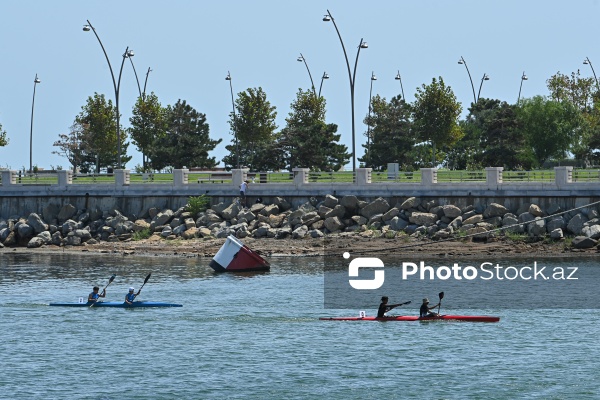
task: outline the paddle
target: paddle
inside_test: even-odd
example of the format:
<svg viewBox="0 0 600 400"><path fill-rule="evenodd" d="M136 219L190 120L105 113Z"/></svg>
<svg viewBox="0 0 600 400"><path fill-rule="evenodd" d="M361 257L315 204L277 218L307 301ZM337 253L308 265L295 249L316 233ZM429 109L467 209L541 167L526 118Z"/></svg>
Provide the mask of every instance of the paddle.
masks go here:
<svg viewBox="0 0 600 400"><path fill-rule="evenodd" d="M438 313L439 316L440 313L441 303L441 299L442 300L444 296L444 292L440 292L439 295Z"/></svg>
<svg viewBox="0 0 600 400"><path fill-rule="evenodd" d="M104 287L102 293L104 294L107 287L112 283L116 276L117 275L112 275L109 279L109 280L108 284ZM89 307L91 308L92 307L96 304L97 300L96 301L92 303Z"/></svg>
<svg viewBox="0 0 600 400"><path fill-rule="evenodd" d="M142 289L146 283L147 283L151 276L151 273L149 273L146 277L143 284L142 285L138 291L138 294L137 292L136 297L139 295Z"/></svg>
<svg viewBox="0 0 600 400"><path fill-rule="evenodd" d="M398 304L388 310L387 312L391 311L392 309L399 306L406 305L411 303L411 301L406 301L408 302L400 303Z"/></svg>

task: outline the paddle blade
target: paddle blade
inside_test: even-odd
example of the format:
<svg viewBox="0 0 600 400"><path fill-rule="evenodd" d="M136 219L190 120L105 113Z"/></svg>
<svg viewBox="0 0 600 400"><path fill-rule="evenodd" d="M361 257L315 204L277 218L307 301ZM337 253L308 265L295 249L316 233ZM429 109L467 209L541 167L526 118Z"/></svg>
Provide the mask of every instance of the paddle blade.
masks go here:
<svg viewBox="0 0 600 400"><path fill-rule="evenodd" d="M109 283L112 283L114 280L116 276L117 275L112 275L109 279Z"/></svg>
<svg viewBox="0 0 600 400"><path fill-rule="evenodd" d="M149 273L145 279L144 282L144 284L147 283L147 282L150 278L151 277L151 273Z"/></svg>
<svg viewBox="0 0 600 400"><path fill-rule="evenodd" d="M439 298L441 301L444 297L444 292L440 292L439 294Z"/></svg>

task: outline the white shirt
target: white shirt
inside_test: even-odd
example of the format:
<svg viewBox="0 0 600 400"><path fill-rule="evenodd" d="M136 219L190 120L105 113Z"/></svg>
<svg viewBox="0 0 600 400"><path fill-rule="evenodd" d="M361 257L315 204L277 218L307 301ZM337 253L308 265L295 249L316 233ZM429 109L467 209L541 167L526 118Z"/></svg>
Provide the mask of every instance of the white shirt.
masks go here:
<svg viewBox="0 0 600 400"><path fill-rule="evenodd" d="M248 185L246 182L242 182L242 184L240 186L240 191L245 193L247 191Z"/></svg>

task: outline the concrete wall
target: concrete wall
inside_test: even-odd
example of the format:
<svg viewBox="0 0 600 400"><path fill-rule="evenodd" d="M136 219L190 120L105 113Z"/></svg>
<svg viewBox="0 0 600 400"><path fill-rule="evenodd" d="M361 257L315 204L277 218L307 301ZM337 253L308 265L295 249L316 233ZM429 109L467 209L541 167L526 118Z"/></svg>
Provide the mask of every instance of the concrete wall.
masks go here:
<svg viewBox="0 0 600 400"><path fill-rule="evenodd" d="M356 173L356 183L308 183L308 169L295 169L293 183L251 183L248 193L250 203L261 197L265 203L270 203L275 196L284 197L296 207L312 197L321 198L328 194L336 196L353 195L365 200L384 197L393 205L412 196L427 200L436 199L441 204L454 204L460 207L479 204L486 205L493 202L501 204L514 211L523 203L535 203L544 209L553 204L559 205L563 210L591 203L600 199L600 182L571 182L572 167L557 167L555 182L518 182L504 183L502 179L502 168L486 168L487 180L483 182L438 183L435 169L422 169L422 183L371 183L370 174L371 170L367 168L358 169ZM226 184L200 184L188 182L188 170L177 170L173 183L158 183L130 184L128 170L115 170L116 182L108 184L73 184L70 171L61 171L58 185L33 185L17 184L14 178L15 172L3 170L0 188L0 219L15 216L25 216L32 212L41 213L44 207L50 204L62 205L71 204L80 209L93 209L108 210L115 208L129 216L140 216L151 207L176 209L185 205L189 196L209 195L213 204L239 196L239 184L245 177L248 170L234 170L234 183Z"/></svg>

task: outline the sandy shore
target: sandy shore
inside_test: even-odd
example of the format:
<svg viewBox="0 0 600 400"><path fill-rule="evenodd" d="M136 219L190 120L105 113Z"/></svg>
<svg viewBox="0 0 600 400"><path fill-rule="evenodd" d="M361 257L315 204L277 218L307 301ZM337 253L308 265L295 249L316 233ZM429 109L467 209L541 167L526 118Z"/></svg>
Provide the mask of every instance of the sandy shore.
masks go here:
<svg viewBox="0 0 600 400"><path fill-rule="evenodd" d="M459 240L437 242L426 239L402 238L403 239L366 238L356 234L343 234L339 236L330 236L325 239L288 239L246 238L242 241L249 247L267 257L286 256L323 256L324 253L331 254L350 252L352 256L380 256L409 255L416 256L464 258L498 257L505 258L558 257L598 257L600 250L595 248L583 250L569 249L564 241L551 242L545 241L531 242L511 240L507 238L498 238L488 242L458 241ZM164 240L155 236L145 240L118 242L103 242L93 245L71 246L62 247L54 246L45 246L35 249L21 247L0 249L0 253L5 252L79 252L149 256L206 257L212 257L218 251L225 239Z"/></svg>

